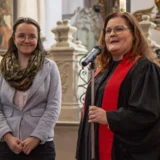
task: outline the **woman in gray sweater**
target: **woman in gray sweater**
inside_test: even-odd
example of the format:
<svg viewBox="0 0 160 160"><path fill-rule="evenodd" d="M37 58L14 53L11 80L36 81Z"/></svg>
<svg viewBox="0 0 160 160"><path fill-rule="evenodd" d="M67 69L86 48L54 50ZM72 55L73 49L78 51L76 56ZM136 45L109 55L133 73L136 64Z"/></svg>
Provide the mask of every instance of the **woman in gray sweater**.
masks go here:
<svg viewBox="0 0 160 160"><path fill-rule="evenodd" d="M59 116L61 103L61 85L59 72L57 66L54 61L45 58L45 52L40 37L40 26L36 21L30 18L18 18L13 27L13 32L9 41L9 47L2 60L0 65L1 69L0 80L0 136L1 140L0 145L0 160L12 160L16 159L35 160L35 159L42 160L51 160L55 160L55 151L53 139L54 135L54 127Z"/></svg>

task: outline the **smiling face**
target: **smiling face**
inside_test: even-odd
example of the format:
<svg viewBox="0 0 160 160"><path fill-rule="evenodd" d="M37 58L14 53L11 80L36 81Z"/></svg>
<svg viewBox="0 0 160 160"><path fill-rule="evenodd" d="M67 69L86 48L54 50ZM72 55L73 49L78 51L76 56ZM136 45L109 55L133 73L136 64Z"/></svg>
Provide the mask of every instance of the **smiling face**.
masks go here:
<svg viewBox="0 0 160 160"><path fill-rule="evenodd" d="M17 48L18 54L18 55L22 54L20 55L30 56L32 54L36 47L38 42L38 31L35 25L32 24L22 23L18 25L16 29L14 38L14 42Z"/></svg>
<svg viewBox="0 0 160 160"><path fill-rule="evenodd" d="M106 45L109 52L111 53L113 60L121 60L126 53L130 50L132 49L133 40L133 36L131 31L125 20L125 19L118 17L114 18L109 20L105 30L106 30L105 39Z"/></svg>

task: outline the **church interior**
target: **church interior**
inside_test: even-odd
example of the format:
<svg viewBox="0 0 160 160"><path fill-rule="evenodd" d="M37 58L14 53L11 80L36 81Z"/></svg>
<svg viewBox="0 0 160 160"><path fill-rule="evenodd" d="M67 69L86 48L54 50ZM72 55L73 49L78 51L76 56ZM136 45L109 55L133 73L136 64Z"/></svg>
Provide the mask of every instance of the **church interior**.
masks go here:
<svg viewBox="0 0 160 160"><path fill-rule="evenodd" d="M83 105L85 93L89 77L88 68L82 68L81 62L86 54L96 45L99 38L105 16L113 11L130 12L137 18L144 32L154 51L160 56L160 0L133 0L135 1L127 0L0 0L0 53L2 58L7 48L7 43L11 33L12 33L11 27L16 19L20 17L30 17L36 20L41 25L41 36L44 46L48 53L47 57L54 60L57 64L61 76L62 88L62 101L60 117L56 126L54 139L56 148L56 159L61 160L65 158L69 160L75 160L76 144L79 124L81 116L81 109Z"/></svg>

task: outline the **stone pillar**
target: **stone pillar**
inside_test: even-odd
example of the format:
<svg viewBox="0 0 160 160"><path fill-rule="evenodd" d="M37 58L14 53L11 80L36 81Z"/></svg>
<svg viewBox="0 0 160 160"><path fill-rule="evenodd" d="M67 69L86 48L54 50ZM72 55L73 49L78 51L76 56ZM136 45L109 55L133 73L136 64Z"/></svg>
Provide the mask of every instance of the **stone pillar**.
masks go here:
<svg viewBox="0 0 160 160"><path fill-rule="evenodd" d="M79 122L80 116L80 107L78 107L78 100L76 94L77 85L78 73L78 62L77 58L78 54L86 53L87 51L83 46L78 43L77 44L72 42L73 38L73 34L77 29L69 24L69 20L66 20L62 21L58 21L56 26L52 31L55 35L56 44L51 46L51 48L49 52L49 58L54 59L54 60L57 64L60 72L62 84L62 106L61 113L59 119L59 123L74 123Z"/></svg>
<svg viewBox="0 0 160 160"><path fill-rule="evenodd" d="M151 32L151 28L152 29L156 27L156 24L150 21L150 17L147 15L143 15L142 17L142 21L140 22L139 23L142 28L143 31L145 35L149 41L154 51L159 48L160 48L160 46L154 41L150 39Z"/></svg>
<svg viewBox="0 0 160 160"><path fill-rule="evenodd" d="M36 20L37 22L38 18L38 11L37 0L17 0L17 18L20 17L30 17Z"/></svg>

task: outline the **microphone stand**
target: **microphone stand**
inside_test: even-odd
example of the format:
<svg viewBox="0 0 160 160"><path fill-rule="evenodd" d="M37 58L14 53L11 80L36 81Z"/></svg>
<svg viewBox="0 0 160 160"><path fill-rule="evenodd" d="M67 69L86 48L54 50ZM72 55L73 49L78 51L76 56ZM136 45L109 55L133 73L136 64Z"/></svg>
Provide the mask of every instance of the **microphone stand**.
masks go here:
<svg viewBox="0 0 160 160"><path fill-rule="evenodd" d="M92 60L90 66L89 67L91 79L91 106L94 106L95 97L94 92L94 79L95 65L94 60ZM91 123L91 131L90 129L91 135L91 160L95 160L95 134L94 127L94 123Z"/></svg>

